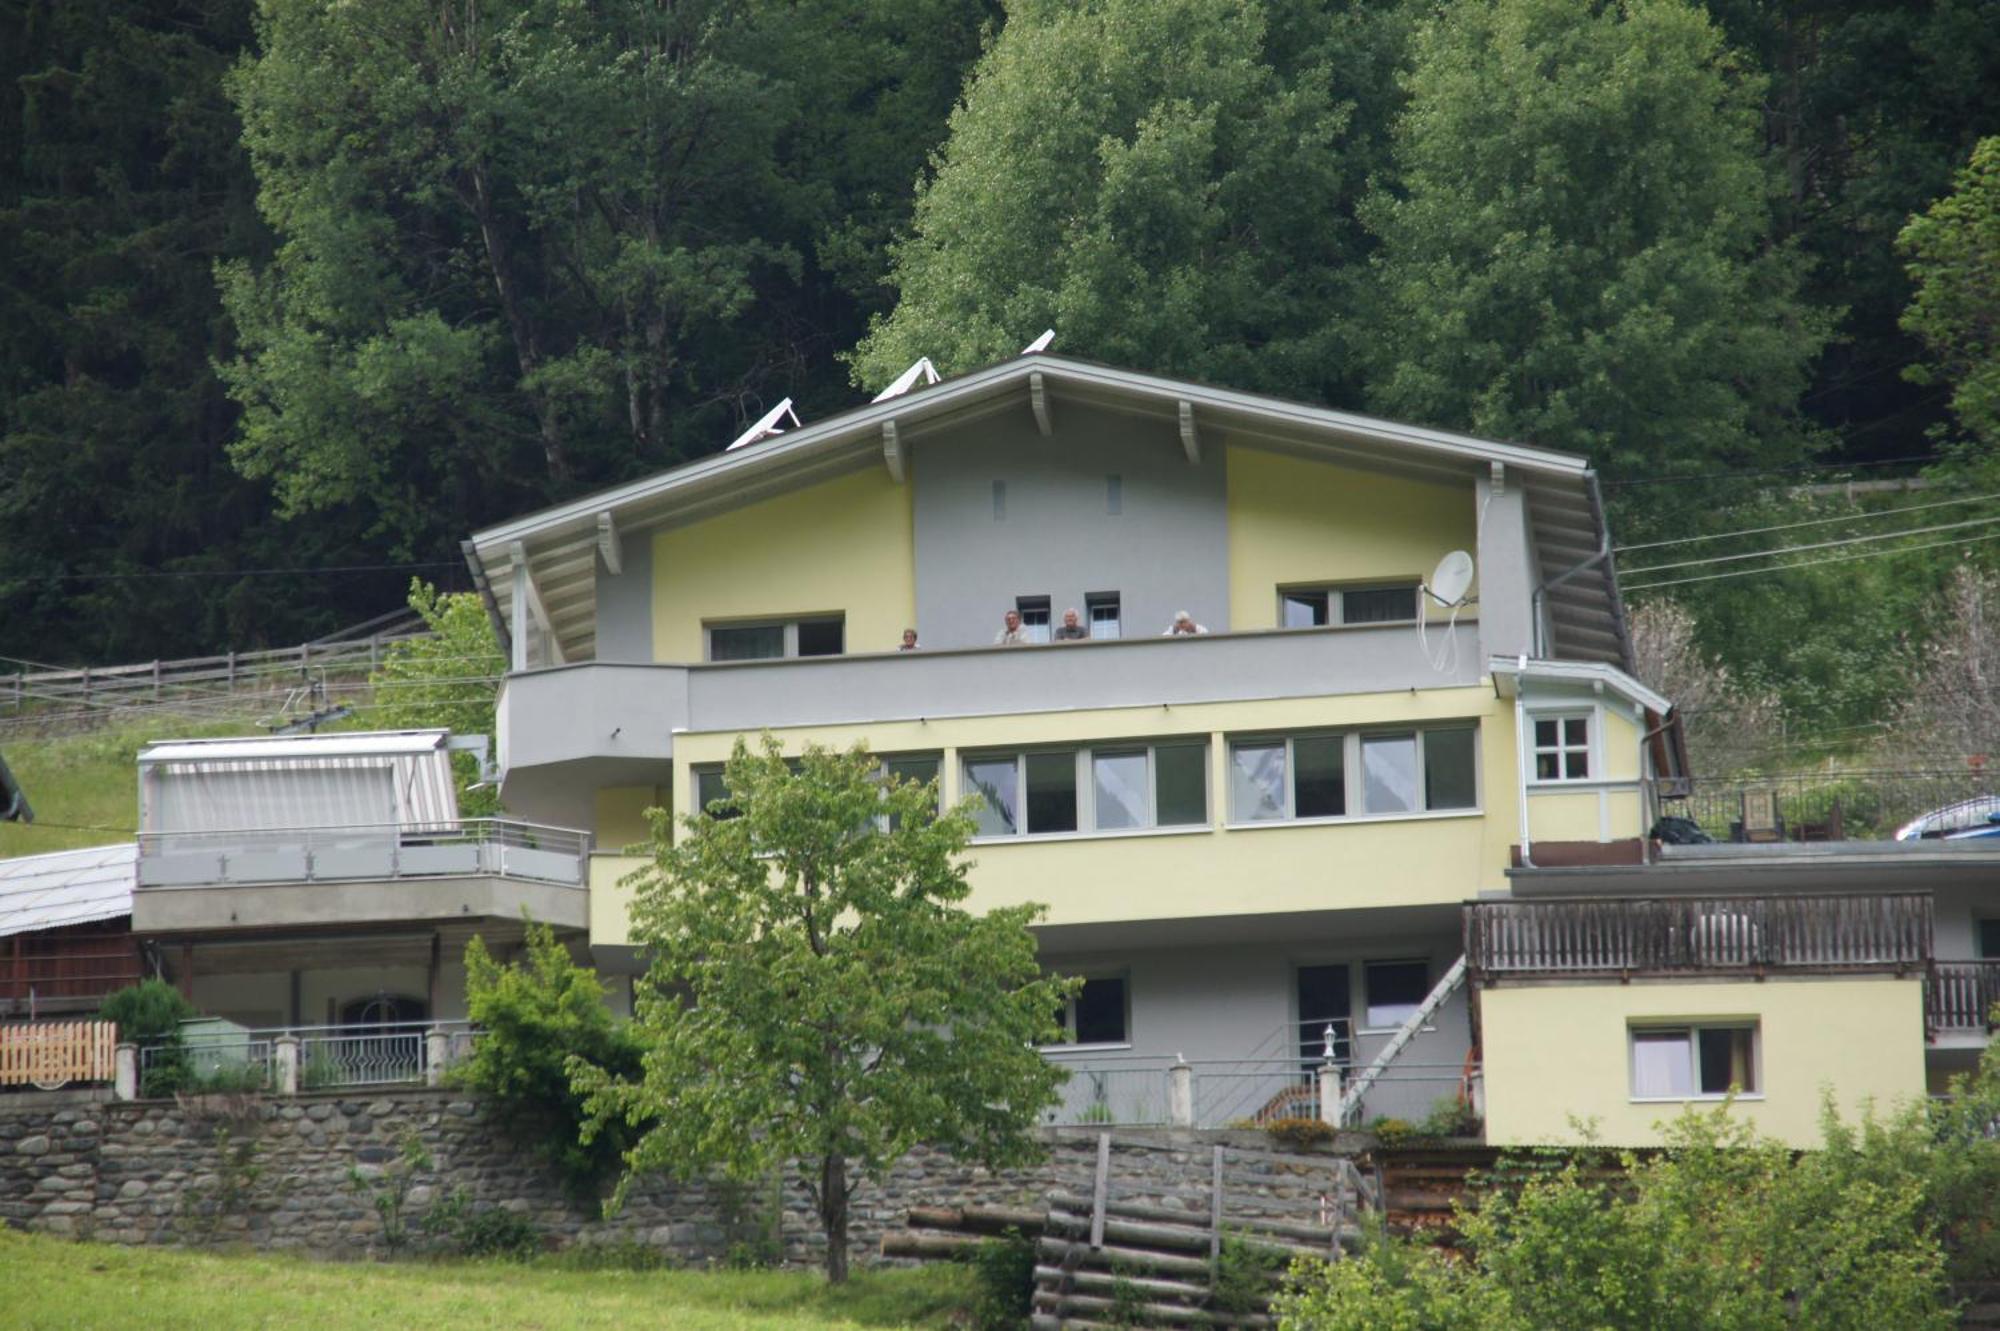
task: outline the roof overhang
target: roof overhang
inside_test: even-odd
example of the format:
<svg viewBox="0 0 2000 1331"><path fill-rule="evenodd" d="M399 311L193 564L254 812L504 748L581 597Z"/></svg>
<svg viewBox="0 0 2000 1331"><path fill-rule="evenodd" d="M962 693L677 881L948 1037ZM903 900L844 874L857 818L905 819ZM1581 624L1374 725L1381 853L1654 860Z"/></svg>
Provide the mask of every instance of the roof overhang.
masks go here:
<svg viewBox="0 0 2000 1331"><path fill-rule="evenodd" d="M1733 894L1860 893L1933 890L1943 887L1985 887L2000 873L2000 848L1977 841L1873 841L1869 842L1661 845L1656 862L1644 865L1561 868L1515 867L1506 872L1516 896Z"/></svg>
<svg viewBox="0 0 2000 1331"><path fill-rule="evenodd" d="M1520 691L1524 681L1538 681L1613 693L1658 718L1664 718L1672 711L1672 702L1616 666L1597 661L1543 660L1521 657L1492 657L1488 668L1500 696L1511 699Z"/></svg>
<svg viewBox="0 0 2000 1331"><path fill-rule="evenodd" d="M306 759L386 757L432 753L446 747L450 733L442 728L282 737L238 737L164 741L148 745L137 755L140 765L168 762L193 763L302 760Z"/></svg>
<svg viewBox="0 0 2000 1331"><path fill-rule="evenodd" d="M1468 481L1501 468L1527 495L1544 579L1608 547L1594 475L1582 457L1037 353L1000 363L479 531L464 546L502 630L512 634L513 580L523 576L564 661L594 659L596 564L620 559L624 534L688 523L841 475L879 466L900 481L910 446L986 417L1012 410L1048 434L1071 403L1160 420L1164 438L1196 457L1205 434L1261 447L1442 481ZM1564 655L1628 664L1618 617L1616 588L1607 557L1590 577L1568 577L1548 592L1556 648Z"/></svg>

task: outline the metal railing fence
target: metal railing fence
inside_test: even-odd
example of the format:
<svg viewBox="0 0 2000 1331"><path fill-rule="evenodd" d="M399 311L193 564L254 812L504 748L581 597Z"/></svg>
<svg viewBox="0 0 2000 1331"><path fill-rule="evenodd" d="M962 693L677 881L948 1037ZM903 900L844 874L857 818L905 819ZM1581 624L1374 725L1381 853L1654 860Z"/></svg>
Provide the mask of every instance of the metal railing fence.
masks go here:
<svg viewBox="0 0 2000 1331"><path fill-rule="evenodd" d="M140 833L138 885L141 889L236 884L497 875L579 886L588 881L589 832L504 819L467 819L428 825L390 824Z"/></svg>
<svg viewBox="0 0 2000 1331"><path fill-rule="evenodd" d="M1048 1059L1071 1074L1059 1089L1060 1103L1044 1112L1043 1123L1055 1126L1101 1125L1106 1126L1162 1125L1170 1121L1169 1071L1174 1061L1171 1057L1116 1055L1066 1056L1056 1052Z"/></svg>
<svg viewBox="0 0 2000 1331"><path fill-rule="evenodd" d="M1792 841L1886 840L1920 817L1962 805L1968 816L1963 820L1944 819L1948 831L1984 822L1986 812L2000 812L2000 773L1968 766L1922 770L1806 771L1742 777L1696 777L1649 783L1648 804L1652 815L1690 819L1717 842L1769 839Z"/></svg>
<svg viewBox="0 0 2000 1331"><path fill-rule="evenodd" d="M478 1032L466 1021L423 1021L417 1022L225 1030L188 1035L179 1041L149 1044L138 1051L142 1094L217 1091L276 1091L285 1089L279 1049L288 1040L295 1044L296 1089L301 1092L356 1087L423 1084L435 1079L433 1074L466 1056Z"/></svg>

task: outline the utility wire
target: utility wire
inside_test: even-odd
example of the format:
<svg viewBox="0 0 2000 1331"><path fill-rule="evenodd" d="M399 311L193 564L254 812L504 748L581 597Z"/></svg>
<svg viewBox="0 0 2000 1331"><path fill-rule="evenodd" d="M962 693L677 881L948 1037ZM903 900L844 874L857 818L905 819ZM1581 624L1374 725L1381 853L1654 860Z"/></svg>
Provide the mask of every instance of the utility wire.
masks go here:
<svg viewBox="0 0 2000 1331"><path fill-rule="evenodd" d="M1867 559L1888 557L1932 549L1966 545L2000 539L2000 532L1989 532L1886 550L1869 551L1804 560L1768 567L1732 570L1650 583L1628 585L1623 588L1625 592L1634 593L1668 587L1740 577L1767 575L1821 565L1854 562Z"/></svg>
<svg viewBox="0 0 2000 1331"><path fill-rule="evenodd" d="M1990 515L1985 517L1869 535L1849 537L1798 545L1790 545L1759 551L1713 556L1654 565L1639 569L1623 570L1624 575L1639 578L1656 573L1686 568L1777 557L1790 554L1899 539L1903 537L1991 525L2000 521L2000 515Z"/></svg>
<svg viewBox="0 0 2000 1331"><path fill-rule="evenodd" d="M1676 545L1718 540L1848 522L1870 521L1902 513L1922 511L2000 499L2000 492L1980 495L1894 507L1864 513L1850 514L1726 532L1703 534L1614 547L1614 553L1625 553Z"/></svg>
<svg viewBox="0 0 2000 1331"><path fill-rule="evenodd" d="M142 570L121 572L95 571L22 575L22 581L108 581L177 578L277 576L284 575L334 575L367 572L458 568L464 566L456 561L423 561L400 563L278 567L239 569Z"/></svg>
<svg viewBox="0 0 2000 1331"><path fill-rule="evenodd" d="M1945 454L1935 453L1900 458L1855 462L1802 464L1786 467L1693 474L1663 474L1604 481L1604 488L1621 488L1630 486L1723 479L1730 479L1816 472L1859 470L1869 468L1918 464L1941 460Z"/></svg>

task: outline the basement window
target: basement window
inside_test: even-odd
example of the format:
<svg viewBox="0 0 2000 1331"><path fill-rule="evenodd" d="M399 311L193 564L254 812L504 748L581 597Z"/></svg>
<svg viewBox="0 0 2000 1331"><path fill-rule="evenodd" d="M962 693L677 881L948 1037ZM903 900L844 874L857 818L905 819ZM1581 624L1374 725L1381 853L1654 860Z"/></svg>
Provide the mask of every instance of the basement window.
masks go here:
<svg viewBox="0 0 2000 1331"><path fill-rule="evenodd" d="M1691 1025L1634 1026L1630 1032L1632 1098L1639 1100L1720 1098L1731 1093L1754 1094L1760 1089L1757 1073L1757 1025L1753 1021Z"/></svg>

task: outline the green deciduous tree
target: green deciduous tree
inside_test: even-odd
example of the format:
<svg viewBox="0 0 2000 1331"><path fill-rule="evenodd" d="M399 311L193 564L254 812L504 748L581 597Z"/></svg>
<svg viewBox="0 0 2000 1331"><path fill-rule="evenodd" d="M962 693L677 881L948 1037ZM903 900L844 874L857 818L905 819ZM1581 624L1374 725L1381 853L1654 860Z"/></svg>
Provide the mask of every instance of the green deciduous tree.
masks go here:
<svg viewBox="0 0 2000 1331"><path fill-rule="evenodd" d="M1917 292L1903 320L1904 327L1922 340L1932 361L1909 372L1917 382L1949 382L1952 408L1965 430L1988 449L2000 446L2000 136L1980 141L1950 194L1910 221L1899 238Z"/></svg>
<svg viewBox="0 0 2000 1331"><path fill-rule="evenodd" d="M962 853L974 824L966 811L938 812L936 786L883 780L877 760L859 749L844 754L809 746L792 766L769 736L754 754L740 738L726 772L731 816L691 817L670 846L666 815L655 810L655 863L638 878L632 914L635 940L654 960L637 996L637 1025L645 1045L642 1076L634 1081L576 1063L598 1131L616 1123L646 1126L626 1158L631 1170L690 1174L710 1167L747 1181L797 1160L826 1233L828 1278L847 1276L848 1206L856 1185L921 1143L998 1166L1030 1159L1038 1149L1031 1129L1063 1077L1034 1047L1057 1038L1056 1012L1073 983L1039 973L1029 926L1041 909L1028 904L970 914Z"/></svg>
<svg viewBox="0 0 2000 1331"><path fill-rule="evenodd" d="M638 1043L629 1030L611 1017L602 983L591 969L577 964L547 925L529 925L523 961L505 964L496 961L480 938L475 937L465 951L467 1015L482 1031L469 1057L451 1070L454 1082L491 1096L504 1126L549 1162L573 1193L589 1196L616 1169L629 1137L623 1123L606 1125L586 1140L582 1133L583 1097L572 1087L566 1061L579 1057L612 1076L627 1077L638 1071Z"/></svg>
<svg viewBox="0 0 2000 1331"><path fill-rule="evenodd" d="M481 598L475 593L442 594L422 580L412 580L408 600L431 633L391 644L379 668L370 676L375 698L369 710L371 725L378 728L447 728L456 735L496 737L497 687L508 666ZM453 754L462 813L490 814L498 810L497 794L479 783L478 762L470 753Z"/></svg>
<svg viewBox="0 0 2000 1331"><path fill-rule="evenodd" d="M1058 329L1060 350L1126 365L1312 398L1337 394L1350 384L1339 352L1346 305L1341 272L1362 250L1352 214L1363 170L1375 163L1366 139L1353 144L1356 94L1370 95L1363 123L1379 127L1396 92L1388 75L1413 8L1286 0L1104 0L1084 6L1021 0L977 68L930 179L919 189L911 235L894 250L895 311L878 321L853 357L857 381L877 388L921 355L952 373L1012 355L1047 325Z"/></svg>
<svg viewBox="0 0 2000 1331"><path fill-rule="evenodd" d="M1809 448L1795 405L1831 319L1800 301L1801 260L1772 239L1772 208L1781 183L1761 149L1761 78L1725 46L1722 35L1697 7L1678 0L1455 0L1416 39L1407 107L1395 135L1395 182L1371 196L1363 217L1380 240L1367 337L1354 345L1368 365L1370 404L1384 413L1587 454L1610 474L1692 473L1797 462ZM1671 510L1672 491L1651 487L1645 512ZM1628 513L1621 536L1643 533Z"/></svg>

